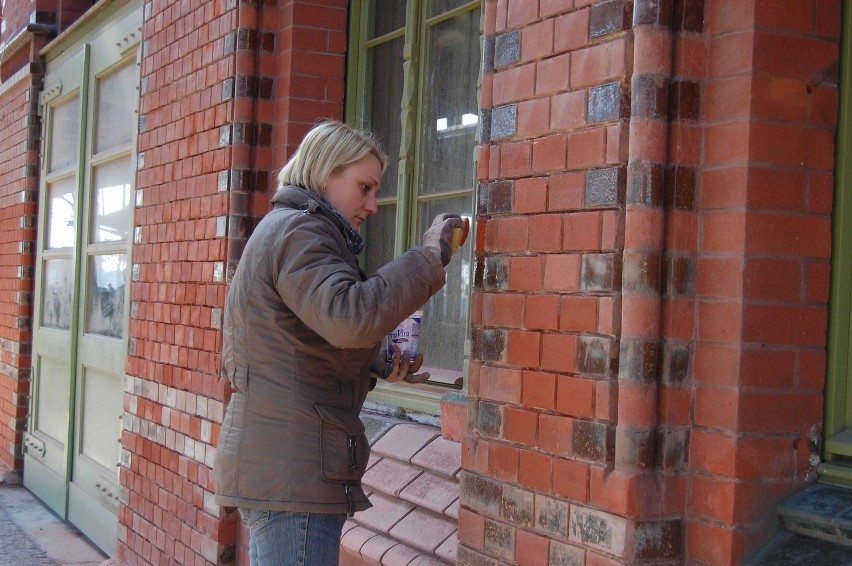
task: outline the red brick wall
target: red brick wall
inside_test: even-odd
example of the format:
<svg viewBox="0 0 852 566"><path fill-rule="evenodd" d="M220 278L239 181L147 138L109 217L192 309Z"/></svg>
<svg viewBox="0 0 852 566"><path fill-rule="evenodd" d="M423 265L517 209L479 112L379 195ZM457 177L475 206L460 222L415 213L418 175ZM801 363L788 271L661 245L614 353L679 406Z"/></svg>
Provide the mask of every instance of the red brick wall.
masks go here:
<svg viewBox="0 0 852 566"><path fill-rule="evenodd" d="M120 508L119 559L129 564L160 563L172 557L182 563L248 563L246 531L239 524L237 515L214 505L211 464L228 394L226 381L219 379L222 309L228 282L256 219L268 211L277 171L310 126L320 119L343 117L343 81L346 41L347 1L323 2L291 1L275 6L264 3L205 3L194 10L187 4L145 4L142 50L138 192L133 270L130 349L126 409L134 416L132 430L125 430L122 443L131 456L130 466L122 469L122 485L128 490L128 502Z"/></svg>
<svg viewBox="0 0 852 566"><path fill-rule="evenodd" d="M761 2L749 9L707 2L707 49L710 55L706 69L704 155L697 234L694 409L690 456L689 503L687 509L688 555L693 560L712 564L737 563L771 533L773 511L781 498L816 477L811 458L820 455L815 445L822 424L830 248L840 24L840 3L819 1L790 4L783 12Z"/></svg>
<svg viewBox="0 0 852 566"><path fill-rule="evenodd" d="M236 9L223 9L227 3L148 3L144 5L139 119L137 194L132 272L130 337L125 404L129 417L121 442L130 459L121 470L121 483L127 494L119 511L118 558L126 563L216 563L234 541L233 522L220 521L220 510L212 501L211 465L225 402L224 384L219 378L220 327L225 288L227 185L220 186L220 172L228 170L232 159L232 102L227 98L226 81L233 78L237 33Z"/></svg>
<svg viewBox="0 0 852 566"><path fill-rule="evenodd" d="M813 457L822 419L837 85L839 3L806 1L787 13L763 3L736 5L714 0L675 0L669 13L664 3L639 1L510 2L486 0L483 110L490 118L480 151L476 289L473 310L474 349L470 383L471 433L465 443L459 561L467 564L491 558L546 563L556 557L585 556L587 563L640 563L651 560L736 565L776 529L775 508L780 499L814 478Z"/></svg>
<svg viewBox="0 0 852 566"><path fill-rule="evenodd" d="M41 76L32 74L28 66L14 74L0 86L0 173L0 419L0 475L11 470L21 473L23 462L22 443L29 403L32 299L35 249L40 131L40 120L37 114L38 93L41 85Z"/></svg>

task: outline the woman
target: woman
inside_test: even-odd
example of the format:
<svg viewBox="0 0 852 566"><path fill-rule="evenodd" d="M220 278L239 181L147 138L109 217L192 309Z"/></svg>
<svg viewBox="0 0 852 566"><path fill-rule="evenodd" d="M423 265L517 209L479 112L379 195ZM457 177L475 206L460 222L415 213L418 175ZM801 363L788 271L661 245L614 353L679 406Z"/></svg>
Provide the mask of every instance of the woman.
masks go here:
<svg viewBox="0 0 852 566"><path fill-rule="evenodd" d="M363 244L358 230L367 217L377 212L376 197L387 160L373 137L338 122L325 122L312 129L281 172L272 210L263 218L248 241L230 287L225 308L222 364L233 390L219 438L214 471L218 505L238 508L250 532L251 565L337 565L342 527L347 516L371 506L360 484L370 453L359 412L377 376L392 381L417 381L422 355L411 361L397 350L389 362L379 348L382 338L444 286L445 268L452 255L452 229L464 226L460 217L440 214L426 233L422 245L411 249L366 278L356 262Z"/></svg>

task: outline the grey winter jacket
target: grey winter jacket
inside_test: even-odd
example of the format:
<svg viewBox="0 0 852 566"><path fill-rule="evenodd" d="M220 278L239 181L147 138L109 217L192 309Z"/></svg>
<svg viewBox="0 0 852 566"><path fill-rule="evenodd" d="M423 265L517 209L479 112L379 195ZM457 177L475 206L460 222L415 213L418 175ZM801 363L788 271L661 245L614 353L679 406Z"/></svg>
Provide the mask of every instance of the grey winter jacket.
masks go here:
<svg viewBox="0 0 852 566"><path fill-rule="evenodd" d="M359 414L371 383L368 369L375 359L381 339L443 286L446 274L437 255L416 246L366 278L360 270L339 221L306 189L285 186L273 197L273 208L260 222L247 243L226 299L223 333L222 367L233 388L218 441L213 471L218 505L284 511L350 513L371 507L360 483L370 451Z"/></svg>

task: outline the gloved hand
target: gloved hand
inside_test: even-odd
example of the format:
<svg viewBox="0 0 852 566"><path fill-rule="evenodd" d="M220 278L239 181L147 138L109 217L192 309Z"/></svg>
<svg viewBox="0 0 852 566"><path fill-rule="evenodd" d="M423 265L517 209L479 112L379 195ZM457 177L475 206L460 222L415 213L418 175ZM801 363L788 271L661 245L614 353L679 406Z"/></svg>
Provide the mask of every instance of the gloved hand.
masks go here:
<svg viewBox="0 0 852 566"><path fill-rule="evenodd" d="M436 216L431 226L425 233L423 239L423 246L427 249L437 254L440 259L443 266L448 265L452 256L453 250L452 246L453 232L453 228L458 228L464 230L465 224L461 217L455 214L444 213Z"/></svg>
<svg viewBox="0 0 852 566"><path fill-rule="evenodd" d="M376 360L370 368L371 373L389 383L395 383L403 380L410 383L421 383L427 381L431 375L427 372L416 374L423 362L423 357L422 353L418 353L412 363L409 352L401 352L395 345L393 348L393 357L388 361L385 356L384 350L381 350Z"/></svg>

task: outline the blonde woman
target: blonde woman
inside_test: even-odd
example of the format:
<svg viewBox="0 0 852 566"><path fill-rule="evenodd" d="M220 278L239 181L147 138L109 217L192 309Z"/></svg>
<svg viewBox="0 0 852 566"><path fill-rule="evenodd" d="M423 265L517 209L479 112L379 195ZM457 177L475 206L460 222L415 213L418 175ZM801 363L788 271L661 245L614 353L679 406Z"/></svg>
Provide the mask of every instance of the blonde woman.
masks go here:
<svg viewBox="0 0 852 566"><path fill-rule="evenodd" d="M376 200L387 159L372 136L338 122L324 122L311 130L280 174L272 209L260 222L247 243L227 296L224 317L222 367L233 389L220 434L214 468L217 504L237 508L250 531L251 565L337 565L342 527L347 516L371 506L360 484L370 451L359 414L366 396L377 379L418 381L422 354L410 363L408 355L396 351L390 363L379 349L380 340L445 284L445 267L450 260L452 229L464 227L462 219L453 215L439 215L424 236L423 243L394 259L369 278L360 270L357 259L363 244L358 228L377 210Z"/></svg>

